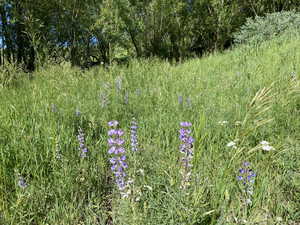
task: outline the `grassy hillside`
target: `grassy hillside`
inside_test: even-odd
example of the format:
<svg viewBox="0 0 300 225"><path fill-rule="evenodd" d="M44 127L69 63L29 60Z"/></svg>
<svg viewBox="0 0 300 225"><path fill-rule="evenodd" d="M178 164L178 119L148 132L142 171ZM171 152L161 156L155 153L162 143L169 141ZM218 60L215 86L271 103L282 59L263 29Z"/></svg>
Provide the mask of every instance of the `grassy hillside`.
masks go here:
<svg viewBox="0 0 300 225"><path fill-rule="evenodd" d="M157 60L132 62L128 68L112 67L109 71L98 67L86 72L70 68L67 64L59 66L50 66L35 73L32 80L25 77L14 86L0 89L0 225L32 224L71 225L84 224L88 225L103 224L125 225L226 224L300 224L300 218L300 63L300 40L298 36L288 40L279 39L268 42L259 47L241 47L221 54L217 53L204 58L191 60L177 66ZM125 131L126 163L126 181L133 180L125 190L129 196L121 198L109 160L112 156L108 152L108 124L112 120L118 120L120 128ZM195 140L193 146L192 167L183 167L181 162L183 155L179 150L180 143L179 134L180 124L184 121L192 122L191 135ZM138 152L131 151L130 127L134 116L138 124ZM85 145L88 149L87 157L81 158L77 137L80 127L85 135ZM262 140L270 143L261 145ZM190 178L183 182L183 176ZM248 167L241 170L243 165Z"/></svg>

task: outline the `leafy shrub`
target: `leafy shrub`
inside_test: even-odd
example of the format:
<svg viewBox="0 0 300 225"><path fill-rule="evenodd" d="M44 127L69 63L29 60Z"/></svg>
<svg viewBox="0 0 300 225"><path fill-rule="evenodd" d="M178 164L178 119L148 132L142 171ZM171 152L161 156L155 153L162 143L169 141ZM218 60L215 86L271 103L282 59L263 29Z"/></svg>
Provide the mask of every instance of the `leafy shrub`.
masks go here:
<svg viewBox="0 0 300 225"><path fill-rule="evenodd" d="M300 13L293 11L284 11L282 12L271 13L267 14L263 17L248 18L245 24L241 27L240 31L236 32L234 35L234 42L237 44L258 44L264 41L269 40L284 33L300 33Z"/></svg>

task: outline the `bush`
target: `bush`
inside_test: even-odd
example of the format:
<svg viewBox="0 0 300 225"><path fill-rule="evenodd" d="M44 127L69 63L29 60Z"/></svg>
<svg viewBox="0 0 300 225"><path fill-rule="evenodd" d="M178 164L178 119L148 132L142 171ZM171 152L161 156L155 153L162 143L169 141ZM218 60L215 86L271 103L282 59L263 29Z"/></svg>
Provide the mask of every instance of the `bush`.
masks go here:
<svg viewBox="0 0 300 225"><path fill-rule="evenodd" d="M284 33L300 33L300 13L293 11L282 11L284 12L279 12L267 14L263 17L248 18L245 24L241 27L240 31L236 32L234 35L234 40L235 44L253 44L257 45L265 41L281 35Z"/></svg>

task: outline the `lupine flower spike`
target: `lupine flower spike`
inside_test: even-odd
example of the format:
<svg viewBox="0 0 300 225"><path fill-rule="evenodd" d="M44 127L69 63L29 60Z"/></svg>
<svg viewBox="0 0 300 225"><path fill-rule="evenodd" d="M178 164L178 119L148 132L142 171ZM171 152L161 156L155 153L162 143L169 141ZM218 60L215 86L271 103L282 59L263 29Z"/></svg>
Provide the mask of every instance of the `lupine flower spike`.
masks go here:
<svg viewBox="0 0 300 225"><path fill-rule="evenodd" d="M137 122L135 118L134 117L131 123L131 150L135 152L138 151L138 139L137 132L138 126Z"/></svg>
<svg viewBox="0 0 300 225"><path fill-rule="evenodd" d="M87 156L88 148L86 147L85 142L85 136L81 128L79 128L78 133L79 133L77 137L79 144L79 150L81 151L80 156L82 158L88 157Z"/></svg>
<svg viewBox="0 0 300 225"><path fill-rule="evenodd" d="M183 96L179 95L181 96L178 96L178 101L179 105L182 105L183 103Z"/></svg>
<svg viewBox="0 0 300 225"><path fill-rule="evenodd" d="M250 167L250 163L249 162L245 162L242 164L242 168L239 169L239 174L237 178L241 183L243 186L243 191L245 195L245 204L247 205L251 205L252 203L252 197L254 189L254 184L256 175Z"/></svg>
<svg viewBox="0 0 300 225"><path fill-rule="evenodd" d="M183 155L181 159L182 166L181 170L182 178L181 186L179 186L183 189L186 189L189 184L190 179L191 175L191 171L192 163L191 163L193 156L193 145L194 139L190 136L191 130L187 129L193 125L189 122L181 122L180 125L181 125L181 129L179 131L180 134L179 137L182 143L181 143L180 147L180 151Z"/></svg>
<svg viewBox="0 0 300 225"><path fill-rule="evenodd" d="M112 128L108 131L108 136L110 136L108 140L108 142L109 148L108 153L114 155L110 160L111 166L112 164L111 169L112 171L115 176L115 181L117 185L122 197L126 196L126 192L125 191L127 184L125 180L126 175L125 170L128 166L126 162L125 150L123 146L124 142L125 143L123 139L121 138L124 134L123 130L119 129L117 129L118 123L119 122L114 120L109 122L108 121L108 126Z"/></svg>

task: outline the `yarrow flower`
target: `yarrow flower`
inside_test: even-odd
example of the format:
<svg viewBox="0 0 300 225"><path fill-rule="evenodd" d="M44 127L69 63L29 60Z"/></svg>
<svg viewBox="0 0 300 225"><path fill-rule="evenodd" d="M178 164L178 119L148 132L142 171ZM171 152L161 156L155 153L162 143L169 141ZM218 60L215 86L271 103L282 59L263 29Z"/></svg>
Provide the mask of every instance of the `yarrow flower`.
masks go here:
<svg viewBox="0 0 300 225"><path fill-rule="evenodd" d="M239 126L243 124L242 123L241 121L235 121L235 126Z"/></svg>
<svg viewBox="0 0 300 225"><path fill-rule="evenodd" d="M224 126L226 124L228 124L228 121L219 121L218 124Z"/></svg>
<svg viewBox="0 0 300 225"><path fill-rule="evenodd" d="M236 149L237 147L235 142L233 141L231 141L225 146L230 147Z"/></svg>
<svg viewBox="0 0 300 225"><path fill-rule="evenodd" d="M262 148L264 151L268 151L275 150L275 148L271 146L270 147L270 143L266 141L261 141L260 143Z"/></svg>
<svg viewBox="0 0 300 225"><path fill-rule="evenodd" d="M138 151L138 139L137 132L138 126L137 122L135 118L133 118L133 120L131 122L131 128L130 126L131 130L131 150L135 152Z"/></svg>
<svg viewBox="0 0 300 225"><path fill-rule="evenodd" d="M254 186L255 179L256 175L252 169L250 167L250 163L248 162L244 162L239 170L239 175L237 176L237 180L242 183L243 187L243 191L245 195L245 203L248 204L252 204L252 198Z"/></svg>
<svg viewBox="0 0 300 225"><path fill-rule="evenodd" d="M108 142L109 148L108 153L114 155L111 159L110 157L111 169L112 171L115 176L115 181L122 196L122 197L126 197L127 195L125 190L127 185L126 181L125 180L126 175L125 170L128 166L126 162L125 149L122 145L126 142L121 138L124 134L123 130L119 129L117 129L118 123L119 122L114 120L107 123L109 127L113 128L108 131L108 136L110 136L110 138L108 138Z"/></svg>
<svg viewBox="0 0 300 225"><path fill-rule="evenodd" d="M81 151L80 156L82 158L88 157L87 156L88 148L86 147L85 142L85 136L83 130L80 128L79 127L78 133L79 133L77 137L79 144L79 150Z"/></svg>
<svg viewBox="0 0 300 225"><path fill-rule="evenodd" d="M181 125L181 129L179 131L180 134L179 137L182 143L180 145L180 152L184 154L181 159L182 165L181 171L182 177L181 189L185 189L189 184L191 174L191 170L192 164L191 162L193 157L193 147L194 139L190 136L191 132L191 130L187 128L193 125L189 122L181 122L180 125Z"/></svg>

